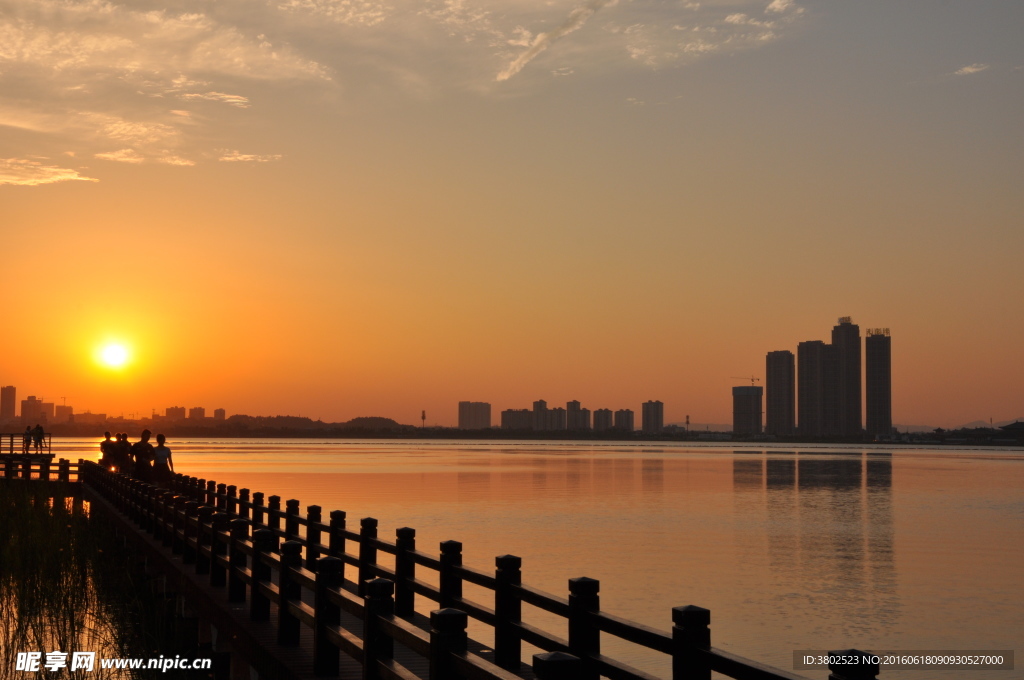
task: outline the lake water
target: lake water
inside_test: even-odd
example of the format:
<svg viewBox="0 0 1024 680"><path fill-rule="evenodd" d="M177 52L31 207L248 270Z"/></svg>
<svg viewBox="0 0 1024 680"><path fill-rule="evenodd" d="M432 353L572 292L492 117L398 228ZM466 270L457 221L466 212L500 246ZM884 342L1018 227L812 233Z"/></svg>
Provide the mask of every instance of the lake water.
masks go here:
<svg viewBox="0 0 1024 680"><path fill-rule="evenodd" d="M955 450L697 445L547 442L354 441L190 439L170 442L177 472L321 506L347 511L351 528L362 517L378 517L381 536L393 539L395 527L414 526L419 549L436 553L440 540L462 540L466 564L491 572L496 554L521 555L525 583L565 596L569 577L586 576L601 580L602 610L669 631L671 606L695 604L712 610L712 645L791 671L794 649L950 650L1019 648L1024 630L1024 450ZM881 678L1024 679L1023 660L1011 671L947 671L885 670ZM628 644L607 642L602 652L668 678L667 660ZM98 440L54 439L57 456L94 458ZM529 621L566 635L551 619L528 609ZM825 678L827 672L797 671L810 678Z"/></svg>

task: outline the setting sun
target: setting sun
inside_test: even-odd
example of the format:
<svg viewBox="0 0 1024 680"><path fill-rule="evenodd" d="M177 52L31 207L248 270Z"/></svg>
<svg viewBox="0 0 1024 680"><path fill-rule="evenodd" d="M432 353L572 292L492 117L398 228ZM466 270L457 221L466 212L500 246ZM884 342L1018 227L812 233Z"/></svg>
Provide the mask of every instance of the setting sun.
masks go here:
<svg viewBox="0 0 1024 680"><path fill-rule="evenodd" d="M129 358L129 354L128 350L124 345L118 344L109 344L102 347L99 354L100 361L105 365L114 368L119 368L125 365Z"/></svg>

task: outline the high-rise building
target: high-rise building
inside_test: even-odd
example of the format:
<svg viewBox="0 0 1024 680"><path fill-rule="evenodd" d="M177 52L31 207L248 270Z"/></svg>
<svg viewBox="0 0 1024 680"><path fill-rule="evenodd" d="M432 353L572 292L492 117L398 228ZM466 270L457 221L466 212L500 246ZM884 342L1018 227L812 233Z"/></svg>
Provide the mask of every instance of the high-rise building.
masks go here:
<svg viewBox="0 0 1024 680"><path fill-rule="evenodd" d="M614 428L620 431L631 432L635 430L634 419L634 412L629 409L620 409L615 412L614 417Z"/></svg>
<svg viewBox="0 0 1024 680"><path fill-rule="evenodd" d="M590 430L590 416L591 414L589 409L581 408L580 402L575 400L567 403L566 410L566 429L572 431L583 431Z"/></svg>
<svg viewBox="0 0 1024 680"><path fill-rule="evenodd" d="M214 410L213 419L223 421L226 419L226 410L222 408L219 408Z"/></svg>
<svg viewBox="0 0 1024 680"><path fill-rule="evenodd" d="M798 432L804 436L825 436L838 434L838 353L834 345L827 344L822 341L807 341L798 344L797 361L797 381L798 387L797 400Z"/></svg>
<svg viewBox="0 0 1024 680"><path fill-rule="evenodd" d="M651 401L649 400L642 405L642 429L645 434L656 434L661 432L664 426L663 403L660 401Z"/></svg>
<svg viewBox="0 0 1024 680"><path fill-rule="evenodd" d="M534 412L529 409L509 409L501 412L501 429L508 430L527 431L533 429L534 417Z"/></svg>
<svg viewBox="0 0 1024 680"><path fill-rule="evenodd" d="M759 386L736 386L732 388L733 400L733 434L738 435L756 435L761 433L762 427L762 416L763 388Z"/></svg>
<svg viewBox="0 0 1024 680"><path fill-rule="evenodd" d="M481 402L459 401L458 424L459 429L468 430L481 430L491 428L491 403Z"/></svg>
<svg viewBox="0 0 1024 680"><path fill-rule="evenodd" d="M31 395L26 399L21 401L21 406L20 410L22 422L29 425L37 423L41 420L41 407L42 401Z"/></svg>
<svg viewBox="0 0 1024 680"><path fill-rule="evenodd" d="M542 431L547 429L548 419L548 408L545 400L538 400L533 403L533 422L532 429L536 431Z"/></svg>
<svg viewBox="0 0 1024 680"><path fill-rule="evenodd" d="M53 423L67 423L74 422L73 413L73 407L65 405L56 405L54 408L54 414Z"/></svg>
<svg viewBox="0 0 1024 680"><path fill-rule="evenodd" d="M873 437L887 436L892 433L891 375L891 336L888 328L867 329L867 336L865 340L866 408L866 432Z"/></svg>
<svg viewBox="0 0 1024 680"><path fill-rule="evenodd" d="M15 386L4 386L0 388L0 421L11 420L15 420L16 402L16 390Z"/></svg>
<svg viewBox="0 0 1024 680"><path fill-rule="evenodd" d="M186 407L167 407L165 410L165 418L169 420L182 420L186 418Z"/></svg>
<svg viewBox="0 0 1024 680"><path fill-rule="evenodd" d="M188 410L188 419L193 420L201 420L205 418L205 407L193 407Z"/></svg>
<svg viewBox="0 0 1024 680"><path fill-rule="evenodd" d="M795 431L795 359L792 352L784 350L768 352L766 359L766 413L765 434L785 436L792 435Z"/></svg>
<svg viewBox="0 0 1024 680"><path fill-rule="evenodd" d="M595 432L604 432L613 428L613 412L609 409L598 409L593 412L593 428Z"/></svg>
<svg viewBox="0 0 1024 680"><path fill-rule="evenodd" d="M861 341L859 325L853 324L850 317L841 317L838 324L832 329L832 345L836 347L838 375L837 409L838 421L838 434L845 436L861 435L863 429L862 410Z"/></svg>

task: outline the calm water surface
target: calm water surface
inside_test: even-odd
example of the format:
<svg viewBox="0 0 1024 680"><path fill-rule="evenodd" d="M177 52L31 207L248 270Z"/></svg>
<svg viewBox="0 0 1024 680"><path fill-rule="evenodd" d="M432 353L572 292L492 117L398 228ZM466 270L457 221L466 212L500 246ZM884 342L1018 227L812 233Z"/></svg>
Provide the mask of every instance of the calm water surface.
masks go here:
<svg viewBox="0 0 1024 680"><path fill-rule="evenodd" d="M392 538L395 527L416 527L418 548L436 553L440 540L462 540L467 564L491 571L495 555L511 553L523 557L524 582L564 596L570 577L587 576L601 580L602 609L668 631L671 606L693 604L711 609L713 645L789 670L794 649L1020 649L1024 626L1024 451L731 447L534 442L194 440L169 441L178 472L322 506L347 511L351 527L367 515L380 519L380 536ZM1011 671L885 671L881 678L1023 679L1024 659ZM668 678L667 660L625 643L604 642L604 653ZM55 439L57 456L95 458L97 440ZM527 607L526 620L565 636L564 626ZM809 678L824 678L828 673L800 671Z"/></svg>

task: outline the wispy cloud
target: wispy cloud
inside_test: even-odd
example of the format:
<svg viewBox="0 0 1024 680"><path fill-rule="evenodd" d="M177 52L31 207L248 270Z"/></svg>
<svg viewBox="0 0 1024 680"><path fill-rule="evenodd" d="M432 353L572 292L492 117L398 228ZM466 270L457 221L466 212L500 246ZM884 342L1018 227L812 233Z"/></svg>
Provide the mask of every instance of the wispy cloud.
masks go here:
<svg viewBox="0 0 1024 680"><path fill-rule="evenodd" d="M193 101L198 100L204 100L220 102L239 108L249 108L250 104L249 100L246 96L228 94L219 92L207 92L205 93L187 93L179 95L181 99Z"/></svg>
<svg viewBox="0 0 1024 680"><path fill-rule="evenodd" d="M258 162L262 163L280 160L283 156L279 154L273 155L244 154L236 150L221 150L221 155L217 160L225 162Z"/></svg>
<svg viewBox="0 0 1024 680"><path fill-rule="evenodd" d="M550 32L539 33L533 40L529 47L496 76L498 81L505 81L521 71L526 65L541 53L546 50L556 41L581 28L587 21L592 16L603 7L616 4L617 0L589 0L589 1L573 9L563 23Z"/></svg>
<svg viewBox="0 0 1024 680"><path fill-rule="evenodd" d="M140 163L144 162L145 158L132 148L120 149L122 150L93 154L97 159L127 163Z"/></svg>
<svg viewBox="0 0 1024 680"><path fill-rule="evenodd" d="M77 170L49 165L45 165L40 161L25 159L9 158L0 160L0 185L11 185L34 186L66 181L86 181L95 182L97 179L81 175Z"/></svg>
<svg viewBox="0 0 1024 680"><path fill-rule="evenodd" d="M979 63L969 65L965 66L955 71L955 75L969 75L981 72L986 70L991 67L989 64Z"/></svg>

